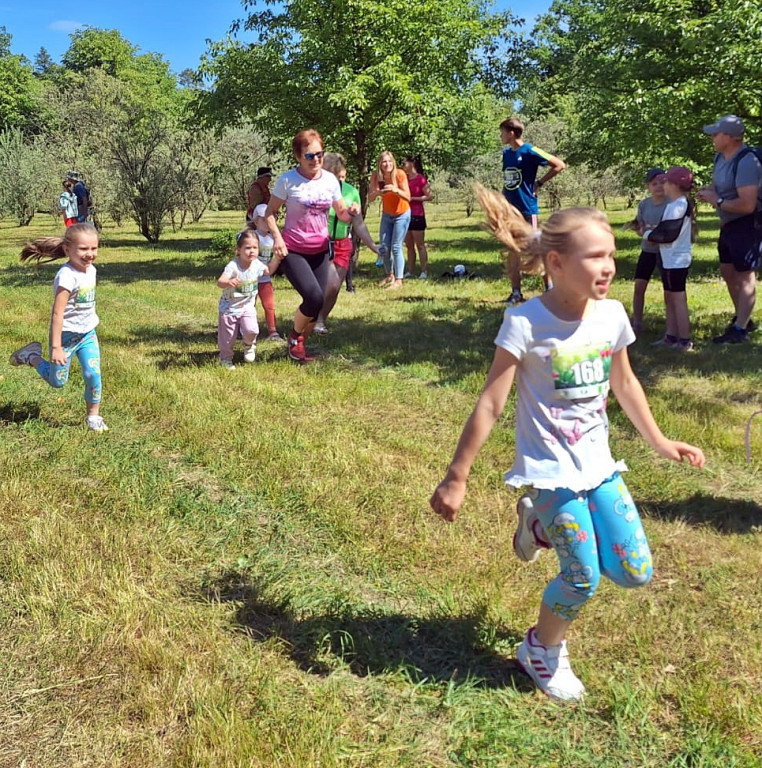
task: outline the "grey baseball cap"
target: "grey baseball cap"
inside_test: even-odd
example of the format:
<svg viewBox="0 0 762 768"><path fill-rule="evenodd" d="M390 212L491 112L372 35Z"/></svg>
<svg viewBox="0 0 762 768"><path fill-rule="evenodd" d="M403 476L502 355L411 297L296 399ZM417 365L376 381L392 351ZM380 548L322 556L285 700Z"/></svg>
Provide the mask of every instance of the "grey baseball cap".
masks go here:
<svg viewBox="0 0 762 768"><path fill-rule="evenodd" d="M742 137L745 129L743 121L737 115L726 115L720 118L713 124L704 126L703 132L710 135L718 133L724 133L733 137L738 138Z"/></svg>

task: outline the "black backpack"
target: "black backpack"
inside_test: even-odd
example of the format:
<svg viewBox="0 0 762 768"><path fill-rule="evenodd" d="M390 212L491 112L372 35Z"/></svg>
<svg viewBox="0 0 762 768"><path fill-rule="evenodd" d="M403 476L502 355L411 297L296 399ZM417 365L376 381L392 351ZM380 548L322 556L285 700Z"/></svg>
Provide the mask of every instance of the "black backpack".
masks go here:
<svg viewBox="0 0 762 768"><path fill-rule="evenodd" d="M732 171L734 179L735 179L741 159L749 154L753 154L756 158L762 168L762 147L756 146L746 146L738 152L733 162ZM758 189L758 198L757 213L759 214L760 210L762 207L762 185ZM762 224L762 222L758 222L758 224ZM758 214L758 220L760 217Z"/></svg>
<svg viewBox="0 0 762 768"><path fill-rule="evenodd" d="M751 247L744 256L743 260L748 269L756 271L762 266L762 184L758 189L757 205L754 220L755 236ZM738 166L742 158L751 153L756 157L762 168L762 147L756 146L746 146L738 152L733 162L732 169L734 180L737 174Z"/></svg>

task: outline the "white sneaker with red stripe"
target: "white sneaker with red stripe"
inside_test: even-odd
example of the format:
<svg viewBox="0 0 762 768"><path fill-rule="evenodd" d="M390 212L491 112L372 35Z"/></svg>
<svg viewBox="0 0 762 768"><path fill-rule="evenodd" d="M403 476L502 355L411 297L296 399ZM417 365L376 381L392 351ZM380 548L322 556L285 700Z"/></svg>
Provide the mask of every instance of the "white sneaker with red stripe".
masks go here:
<svg viewBox="0 0 762 768"><path fill-rule="evenodd" d="M518 526L513 538L513 548L517 557L524 562L532 563L536 561L542 548L548 549L552 547L547 539L534 509L533 501L537 499L539 492L531 487L525 494L521 496L517 504Z"/></svg>
<svg viewBox="0 0 762 768"><path fill-rule="evenodd" d="M537 640L535 634L535 627L531 627L528 631L517 652L517 660L522 669L545 694L556 699L576 701L581 700L586 692L584 686L571 669L565 640L558 645L546 647Z"/></svg>

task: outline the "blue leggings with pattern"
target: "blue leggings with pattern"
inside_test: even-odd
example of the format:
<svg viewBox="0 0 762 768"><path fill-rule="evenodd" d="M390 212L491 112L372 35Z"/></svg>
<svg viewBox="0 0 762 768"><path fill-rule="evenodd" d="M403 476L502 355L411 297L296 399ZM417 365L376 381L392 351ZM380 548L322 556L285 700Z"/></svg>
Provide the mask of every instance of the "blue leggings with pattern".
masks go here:
<svg viewBox="0 0 762 768"><path fill-rule="evenodd" d="M532 490L534 508L540 521L559 558L560 573L546 588L542 599L553 613L566 620L574 620L582 606L595 592L602 574L622 587L638 587L648 583L652 575L652 558L644 530L634 502L620 474L616 472L599 486L591 491L576 492L566 489Z"/></svg>
<svg viewBox="0 0 762 768"><path fill-rule="evenodd" d="M36 367L37 372L49 385L55 388L60 388L64 386L68 379L71 360L75 354L78 358L82 371L85 384L85 399L88 404L95 404L101 402L101 385L100 354L98 340L95 329L84 334L80 334L66 331L62 332L62 346L66 355L66 363L62 365L57 365L43 359Z"/></svg>

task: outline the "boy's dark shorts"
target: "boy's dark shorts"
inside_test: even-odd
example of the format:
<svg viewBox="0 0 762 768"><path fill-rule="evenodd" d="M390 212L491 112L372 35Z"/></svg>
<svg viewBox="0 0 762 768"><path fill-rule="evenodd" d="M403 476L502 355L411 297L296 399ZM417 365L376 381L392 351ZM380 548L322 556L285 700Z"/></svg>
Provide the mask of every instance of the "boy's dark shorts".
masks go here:
<svg viewBox="0 0 762 768"><path fill-rule="evenodd" d="M643 250L641 252L636 266L634 278L649 281L657 265L658 257L659 256L658 252L651 252Z"/></svg>
<svg viewBox="0 0 762 768"><path fill-rule="evenodd" d="M665 269L660 262L660 267L663 289L666 292L673 292L680 293L686 291L686 284L689 271L689 267L683 268L679 268Z"/></svg>

